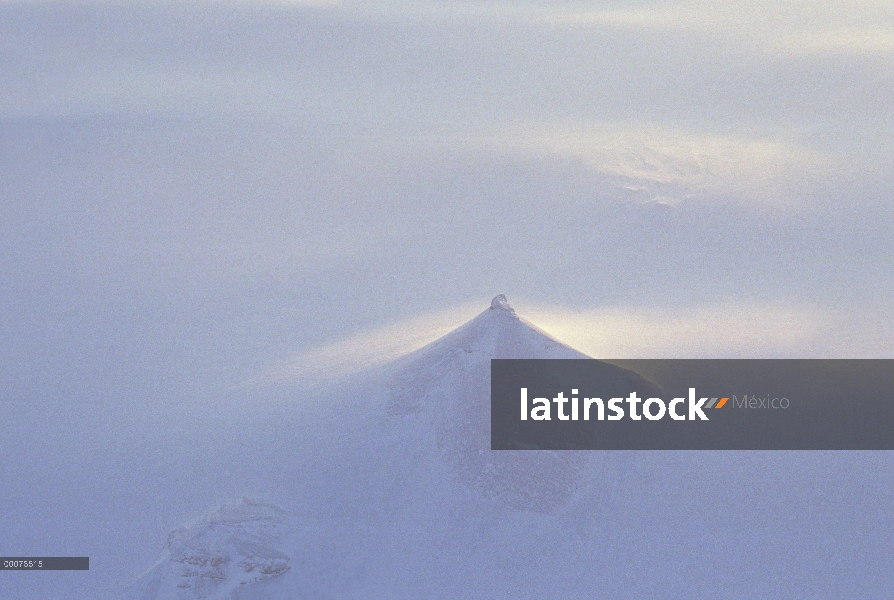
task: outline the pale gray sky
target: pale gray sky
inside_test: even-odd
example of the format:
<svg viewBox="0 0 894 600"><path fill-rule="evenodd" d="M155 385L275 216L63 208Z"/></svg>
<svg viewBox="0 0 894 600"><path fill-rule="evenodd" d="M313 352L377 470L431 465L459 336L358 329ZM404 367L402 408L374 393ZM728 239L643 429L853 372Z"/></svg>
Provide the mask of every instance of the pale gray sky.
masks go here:
<svg viewBox="0 0 894 600"><path fill-rule="evenodd" d="M711 2L52 2L23 0L0 2L0 306L4 312L1 386L24 394L29 385L62 385L72 370L118 372L126 387L176 377L234 384L290 357L405 322L423 330L424 316L451 313L501 292L575 334L576 343L599 353L651 351L616 323L663 323L682 337L654 346L664 354L694 345L711 353L693 319L708 319L734 355L891 356L891 300L894 290L894 146L894 15L884 2L715 3ZM762 318L771 334L759 345ZM79 386L96 385L88 375L78 375Z"/></svg>

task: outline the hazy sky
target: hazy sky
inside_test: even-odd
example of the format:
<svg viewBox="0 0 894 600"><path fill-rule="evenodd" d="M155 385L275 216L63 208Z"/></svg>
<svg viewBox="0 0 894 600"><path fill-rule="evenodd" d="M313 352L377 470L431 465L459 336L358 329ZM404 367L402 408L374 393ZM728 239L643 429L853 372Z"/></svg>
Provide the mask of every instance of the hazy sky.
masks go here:
<svg viewBox="0 0 894 600"><path fill-rule="evenodd" d="M653 2L48 2L0 1L0 306L4 312L1 386L18 390L92 370L159 383L175 377L232 383L289 356L402 322L431 334L423 315L440 317L503 292L595 353L710 353L724 345L730 355L891 356L894 188L894 10L888 2L681 3ZM677 331L651 346L646 330ZM705 320L715 340L705 345Z"/></svg>
<svg viewBox="0 0 894 600"><path fill-rule="evenodd" d="M78 476L51 458L135 452L152 436L189 446L173 433L186 422L229 418L217 400L248 381L297 363L305 369L345 368L345 352L366 364L417 345L482 310L494 294L505 293L521 313L587 353L606 358L629 356L787 356L894 357L894 109L894 3L886 1L694 2L288 2L68 2L0 0L0 444L47 458L40 479L1 480L7 507L52 490L47 482ZM75 554L92 522L86 514L82 523L52 532L57 543Z"/></svg>
<svg viewBox="0 0 894 600"><path fill-rule="evenodd" d="M894 113L894 9L886 2L749 3L740 7L717 3L321 2L2 2L0 6L0 330L0 387L9 398L117 404L122 393L166 404L172 395L199 401L275 368L290 357L331 356L344 347L357 354L391 356L474 314L499 292L552 332L597 356L892 356Z"/></svg>

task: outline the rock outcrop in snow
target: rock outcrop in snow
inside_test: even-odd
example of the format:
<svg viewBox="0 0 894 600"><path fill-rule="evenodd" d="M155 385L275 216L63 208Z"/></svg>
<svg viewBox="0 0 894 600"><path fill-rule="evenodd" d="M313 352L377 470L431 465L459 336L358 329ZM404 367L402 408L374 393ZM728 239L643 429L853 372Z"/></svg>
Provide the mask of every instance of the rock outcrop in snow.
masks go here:
<svg viewBox="0 0 894 600"><path fill-rule="evenodd" d="M508 300L504 294L500 294L492 299L490 309L496 309L505 310L510 312L514 314L515 312L513 308L508 304Z"/></svg>
<svg viewBox="0 0 894 600"><path fill-rule="evenodd" d="M291 558L283 543L286 524L285 512L277 506L259 501L244 499L240 502L226 505L192 525L175 530L169 535L167 547L160 560L141 580L134 590L141 598L157 600L233 599L248 586L279 577L289 571Z"/></svg>

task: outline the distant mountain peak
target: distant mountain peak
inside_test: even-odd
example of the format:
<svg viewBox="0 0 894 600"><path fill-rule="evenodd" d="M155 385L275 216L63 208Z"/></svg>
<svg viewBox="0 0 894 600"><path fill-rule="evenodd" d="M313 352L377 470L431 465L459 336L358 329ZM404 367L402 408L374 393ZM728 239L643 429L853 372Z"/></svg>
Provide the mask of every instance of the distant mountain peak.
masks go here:
<svg viewBox="0 0 894 600"><path fill-rule="evenodd" d="M512 308L502 293L492 299L489 307L453 331L423 347L397 360L392 366L400 370L431 372L432 377L438 377L456 370L464 371L469 367L465 363L467 359L477 362L489 371L491 359L584 359L589 357L556 339L548 333L522 317ZM464 356L460 364L445 369L444 361L455 355Z"/></svg>
<svg viewBox="0 0 894 600"><path fill-rule="evenodd" d="M516 313L501 293L493 298L489 307L450 333L393 363L387 387L388 393L386 412L402 428L407 428L436 448L437 464L446 466L450 479L462 487L463 493L496 506L545 514L561 510L584 483L582 473L589 457L584 453L536 453L492 452L490 425L491 360L496 359L588 359L586 355L564 344Z"/></svg>

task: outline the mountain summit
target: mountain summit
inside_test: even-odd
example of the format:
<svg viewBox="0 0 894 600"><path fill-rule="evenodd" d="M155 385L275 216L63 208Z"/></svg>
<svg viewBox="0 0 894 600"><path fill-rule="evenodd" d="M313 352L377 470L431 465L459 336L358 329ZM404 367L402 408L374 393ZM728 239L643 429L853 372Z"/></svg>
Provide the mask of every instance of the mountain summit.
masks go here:
<svg viewBox="0 0 894 600"><path fill-rule="evenodd" d="M490 309L497 309L504 310L514 313L515 312L509 304L505 295L500 294L492 299Z"/></svg>
<svg viewBox="0 0 894 600"><path fill-rule="evenodd" d="M462 411L475 411L478 416L470 419L476 422L489 415L490 375L490 359L586 359L590 357L563 344L544 331L519 317L501 293L492 299L490 307L450 333L389 365L385 370L390 373L389 387L390 392L389 413L394 414L407 414L423 410L456 410L454 403L458 403Z"/></svg>
<svg viewBox="0 0 894 600"><path fill-rule="evenodd" d="M291 410L273 426L246 434L235 457L220 456L220 469L240 473L262 488L245 490L252 494L273 494L276 505L247 501L225 506L197 524L174 532L158 563L130 589L131 598L142 600L275 600L306 597L323 598L358 597L420 598L501 597L521 574L506 569L508 564L528 564L530 548L560 564L576 556L575 545L595 531L605 487L601 482L615 467L605 456L586 452L526 451L492 451L490 435L490 359L588 359L519 316L501 293L482 313L433 343L372 371L353 388L336 388L313 411L297 397ZM625 370L607 365L611 377ZM524 597L527 592L518 588L512 597ZM570 534L575 541L555 543Z"/></svg>
<svg viewBox="0 0 894 600"><path fill-rule="evenodd" d="M562 343L535 325L518 316L507 300L505 295L501 294L493 298L490 307L463 325L441 338L395 362L401 370L420 370L430 372L434 376L485 366L489 371L490 359L585 359L590 357Z"/></svg>
<svg viewBox="0 0 894 600"><path fill-rule="evenodd" d="M490 451L490 359L586 359L590 357L561 343L542 330L518 316L503 294L493 297L490 307L449 334L395 362L391 367L387 412L407 429L426 430L438 448L438 453L457 481L479 498L509 508L548 514L562 507L578 487L579 477L588 457L581 453L525 452L526 453Z"/></svg>

